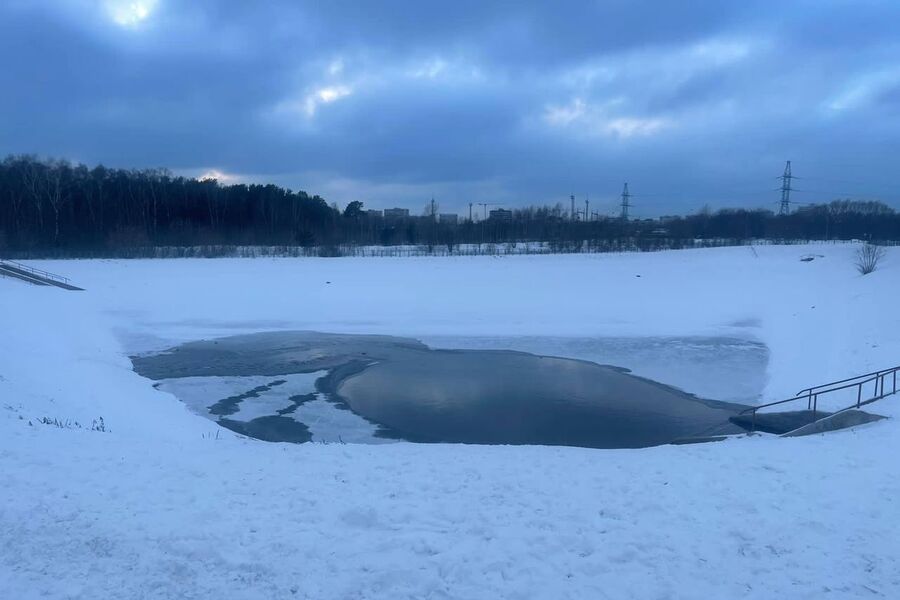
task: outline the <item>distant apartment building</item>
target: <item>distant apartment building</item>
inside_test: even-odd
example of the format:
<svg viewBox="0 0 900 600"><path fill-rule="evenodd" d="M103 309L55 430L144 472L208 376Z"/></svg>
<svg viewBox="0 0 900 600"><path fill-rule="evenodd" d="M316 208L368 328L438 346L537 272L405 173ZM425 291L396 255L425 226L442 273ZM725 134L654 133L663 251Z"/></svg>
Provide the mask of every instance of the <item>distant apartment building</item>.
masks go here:
<svg viewBox="0 0 900 600"><path fill-rule="evenodd" d="M388 209L384 209L384 218L387 220L400 220L409 218L409 209L403 208L392 208Z"/></svg>
<svg viewBox="0 0 900 600"><path fill-rule="evenodd" d="M444 213L446 214L439 214L439 222L443 224L456 225L458 224L458 215L456 214Z"/></svg>
<svg viewBox="0 0 900 600"><path fill-rule="evenodd" d="M508 222L512 221L512 211L505 209L499 208L497 209L490 210L489 215L489 219L502 222Z"/></svg>
<svg viewBox="0 0 900 600"><path fill-rule="evenodd" d="M379 218L383 216L383 212L381 210L375 209L368 209L365 211L368 217L374 218L378 217Z"/></svg>

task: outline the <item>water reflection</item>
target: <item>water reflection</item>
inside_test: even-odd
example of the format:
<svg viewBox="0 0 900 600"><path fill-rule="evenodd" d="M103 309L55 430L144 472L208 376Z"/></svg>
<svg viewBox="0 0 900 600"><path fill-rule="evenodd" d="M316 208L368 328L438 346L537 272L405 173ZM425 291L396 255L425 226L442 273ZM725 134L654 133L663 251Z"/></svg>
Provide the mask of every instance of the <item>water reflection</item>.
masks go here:
<svg viewBox="0 0 900 600"><path fill-rule="evenodd" d="M726 423L741 405L702 400L670 387L631 375L620 369L577 360L536 356L524 353L496 351L434 351L421 353L407 361L383 361L343 380L335 391L358 414L383 425L400 438L419 441L503 444L545 444L608 448L652 446L691 436L737 430Z"/></svg>

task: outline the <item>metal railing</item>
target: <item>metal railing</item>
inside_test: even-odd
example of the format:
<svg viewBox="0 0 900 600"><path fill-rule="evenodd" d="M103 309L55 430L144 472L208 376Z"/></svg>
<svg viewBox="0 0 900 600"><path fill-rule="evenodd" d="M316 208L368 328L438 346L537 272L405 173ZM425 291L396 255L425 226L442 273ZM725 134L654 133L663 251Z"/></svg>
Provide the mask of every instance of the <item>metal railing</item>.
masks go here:
<svg viewBox="0 0 900 600"><path fill-rule="evenodd" d="M63 276L29 266L18 262L7 260L0 260L0 266L7 265L12 267L15 269L36 275L40 277L57 281L68 284L70 283L68 278Z"/></svg>
<svg viewBox="0 0 900 600"><path fill-rule="evenodd" d="M806 400L807 404L807 410L812 411L814 421L818 412L819 397L850 389L856 388L856 402L834 412L841 412L866 405L897 393L897 374L900 370L900 366L881 370L804 389L799 392L793 397L752 407L740 412L739 415L752 414L752 420L751 431L755 431L757 413L763 409L788 403ZM872 396L867 395L869 383L872 385ZM890 382L886 388L886 381Z"/></svg>

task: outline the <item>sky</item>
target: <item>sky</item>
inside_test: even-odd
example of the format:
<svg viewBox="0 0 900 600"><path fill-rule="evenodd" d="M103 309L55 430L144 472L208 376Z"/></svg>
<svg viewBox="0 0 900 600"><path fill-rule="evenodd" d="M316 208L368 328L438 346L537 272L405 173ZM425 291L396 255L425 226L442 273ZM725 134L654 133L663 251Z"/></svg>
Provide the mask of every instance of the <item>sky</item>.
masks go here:
<svg viewBox="0 0 900 600"><path fill-rule="evenodd" d="M397 0L373 1L3 0L0 4L0 155L26 153L123 168L165 167L180 175L217 177L221 182L269 182L319 195L342 206L355 199L374 209L401 205L419 213L433 196L444 212L466 213L469 202L511 207L590 201L592 211L613 215L624 182L629 182L635 217L694 212L704 207L777 207L781 172L791 159L798 203L848 198L884 201L900 209L900 3L895 0L721 0L482 1L431 2Z"/></svg>

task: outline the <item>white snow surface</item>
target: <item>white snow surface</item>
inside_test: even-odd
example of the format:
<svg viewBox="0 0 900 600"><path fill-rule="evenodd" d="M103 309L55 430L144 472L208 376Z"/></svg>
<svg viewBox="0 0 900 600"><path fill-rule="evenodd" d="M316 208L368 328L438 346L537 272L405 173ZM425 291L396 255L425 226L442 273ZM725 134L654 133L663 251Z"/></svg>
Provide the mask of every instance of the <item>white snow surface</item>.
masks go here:
<svg viewBox="0 0 900 600"><path fill-rule="evenodd" d="M819 245L660 252L651 254L386 259L233 259L34 261L34 266L66 275L87 291L71 292L0 280L0 598L350 598L900 598L900 429L895 418L840 432L801 438L743 437L720 443L632 450L456 445L273 444L245 439L216 426L132 371L128 354L166 348L181 341L255 331L293 329L416 336L727 336L756 339L769 347L765 400L792 395L800 388L900 363L900 265L893 251L879 270L863 278L852 269L853 245ZM871 405L872 412L900 416L900 396ZM91 431L91 423L102 416L108 432ZM37 422L44 417L70 424L64 428ZM810 263L798 259L808 253L823 255Z"/></svg>

